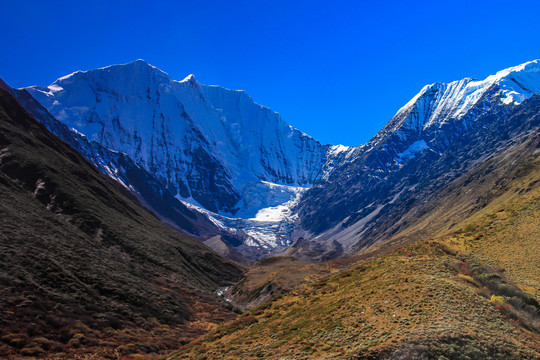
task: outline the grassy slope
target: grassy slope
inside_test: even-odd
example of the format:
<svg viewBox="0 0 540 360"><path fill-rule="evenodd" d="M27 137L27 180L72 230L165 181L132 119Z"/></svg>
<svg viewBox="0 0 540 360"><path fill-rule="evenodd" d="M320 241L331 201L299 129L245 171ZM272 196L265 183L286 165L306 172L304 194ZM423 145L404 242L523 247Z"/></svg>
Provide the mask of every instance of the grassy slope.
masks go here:
<svg viewBox="0 0 540 360"><path fill-rule="evenodd" d="M265 304L206 337L200 343L191 345L173 357L185 359L211 359L288 358L292 359L315 358L383 358L387 356L409 358L422 354L428 358L443 356L454 359L521 358L539 358L538 334L517 325L503 310L496 309L488 298L479 293L479 288L463 279L453 267L462 262L437 243L424 241L369 262L354 269L299 289L287 295Z"/></svg>
<svg viewBox="0 0 540 360"><path fill-rule="evenodd" d="M246 271L241 281L233 285L224 295L232 300L233 305L243 311L250 310L275 296L277 296L287 293L308 282L313 282L344 270L352 268L360 261L365 261L379 256L382 252L377 251L367 254L363 254L351 257L335 259L324 262L313 263L301 261L293 257L281 256L272 257L261 260Z"/></svg>
<svg viewBox="0 0 540 360"><path fill-rule="evenodd" d="M536 134L513 149L483 164L460 178L448 187L440 192L423 208L418 209L416 221L395 236L391 244L406 243L416 239L442 238L460 252L472 253L482 261L506 270L506 275L538 297L540 293L540 267L534 264L540 264L540 221L538 188L540 183L540 134Z"/></svg>
<svg viewBox="0 0 540 360"><path fill-rule="evenodd" d="M540 195L538 183L540 183L540 156L530 162L530 167L514 178L508 191L495 199L487 206L462 224L455 234L445 237L445 241L459 252L473 254L480 260L503 270L506 276L516 282L522 289L540 299Z"/></svg>
<svg viewBox="0 0 540 360"><path fill-rule="evenodd" d="M225 295L232 299L235 306L245 311L261 304L275 296L291 291L299 285L304 283L332 273L339 270L328 263L308 263L292 257L271 257L260 261L248 269L241 281L233 286Z"/></svg>
<svg viewBox="0 0 540 360"><path fill-rule="evenodd" d="M466 174L432 200L430 212L423 208L419 221L396 237L393 244L378 250L388 253L372 260L362 261L355 268L298 288L259 307L186 347L171 357L182 359L243 359L258 358L281 359L377 359L381 358L402 359L540 359L540 310L539 301L540 225L540 165L537 135L532 140ZM391 248L401 243L398 249Z"/></svg>
<svg viewBox="0 0 540 360"><path fill-rule="evenodd" d="M23 110L8 93L0 89L0 254L0 356L33 355L41 357L51 354L72 358L77 354L90 352L106 358L131 353L157 353L178 347L223 321L235 317L211 294L215 289L239 279L243 269L222 258L197 240L180 234L167 227L136 203L129 193L98 171L70 147L49 133Z"/></svg>

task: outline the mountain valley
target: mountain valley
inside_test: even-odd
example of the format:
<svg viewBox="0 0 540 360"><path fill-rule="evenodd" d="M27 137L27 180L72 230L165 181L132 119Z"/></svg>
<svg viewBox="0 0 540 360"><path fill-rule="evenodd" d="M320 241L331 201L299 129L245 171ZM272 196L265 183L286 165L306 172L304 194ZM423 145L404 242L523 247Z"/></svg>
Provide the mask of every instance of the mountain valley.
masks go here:
<svg viewBox="0 0 540 360"><path fill-rule="evenodd" d="M386 242L401 224L403 216L468 170L510 147L520 137L537 128L537 118L515 119L525 113L534 114L537 104L527 100L540 92L539 61L534 61L503 70L481 81L468 78L447 84L438 83L424 87L369 143L353 148L337 145L324 145L286 124L278 114L253 102L246 93L198 83L192 74L182 81L174 81L165 73L141 60L132 63L72 74L59 79L48 87L31 87L17 92L22 103L29 103L32 95L46 110L35 111L39 104L26 107L54 133L71 144L87 143L80 151L102 171L117 179L164 221L181 229L186 229L185 222L170 216L171 208L186 207L208 218L207 225L191 225L191 234L210 241L221 254L234 253L237 260L250 264L264 256L291 253L307 261L335 258L367 249L374 242ZM132 179L115 158L121 155L146 174L144 180ZM286 248L301 238L308 241L310 250L301 253Z"/></svg>
<svg viewBox="0 0 540 360"><path fill-rule="evenodd" d="M359 146L325 145L287 124L277 113L254 102L245 92L200 84L192 74L180 82L141 59L130 63L74 73L60 78L50 86L13 89L0 81L0 182L1 250L4 255L0 263L0 355L10 358L227 359L540 359L540 60L505 69L482 80L470 79L427 85L401 109L371 141Z"/></svg>
<svg viewBox="0 0 540 360"><path fill-rule="evenodd" d="M498 179L490 201L482 210L452 225L452 229L424 240L417 239L418 232L406 240L401 236L375 251L365 253L363 258L357 256L339 270L330 264L323 271L287 292L277 296L172 355L168 359L244 359L248 358L297 359L540 359L540 317L538 264L540 260L539 242L540 196L539 140L538 135L535 140L516 150L512 157L493 159L510 164L518 158L520 163L509 175ZM305 270L295 264L279 274L305 274ZM462 190L473 189L484 181L476 176ZM266 278L286 287L286 282L276 278L271 269ZM457 195L448 191L449 196Z"/></svg>

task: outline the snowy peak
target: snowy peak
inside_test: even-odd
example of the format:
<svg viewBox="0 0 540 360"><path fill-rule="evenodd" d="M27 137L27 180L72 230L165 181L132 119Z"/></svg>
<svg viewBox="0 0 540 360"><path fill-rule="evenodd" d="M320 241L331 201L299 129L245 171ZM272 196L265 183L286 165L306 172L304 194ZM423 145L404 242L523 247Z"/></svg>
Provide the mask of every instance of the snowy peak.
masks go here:
<svg viewBox="0 0 540 360"><path fill-rule="evenodd" d="M126 64L112 65L96 69L85 71L77 71L73 73L62 77L58 79L52 84L46 87L35 86L27 88L31 93L40 97L40 93L50 98L47 107L53 106L54 99L67 88L71 91L76 87L79 94L70 93L69 97L76 97L82 100L93 96L99 102L99 93L106 91L110 88L110 84L114 83L116 88L123 92L127 95L131 95L138 92L141 86L149 87L152 84L170 83L172 80L168 74L140 59ZM39 98L38 101L42 102Z"/></svg>
<svg viewBox="0 0 540 360"><path fill-rule="evenodd" d="M540 60L534 60L515 67L513 67L503 70L492 76L501 89L503 96L504 94L502 101L506 104L515 103L513 104L518 104L535 94L540 94ZM486 81L491 78L489 76Z"/></svg>
<svg viewBox="0 0 540 360"><path fill-rule="evenodd" d="M155 177L178 199L223 216L241 216L247 219L255 217L259 210L278 207L296 197L296 192L322 179L333 170L349 148L324 145L288 125L279 114L257 103L244 91L232 90L217 86L208 86L198 83L192 74L180 81L172 80L167 74L142 60L122 65L115 65L93 70L77 72L59 79L49 87L31 87L27 89L54 117L72 129L110 150L123 153Z"/></svg>
<svg viewBox="0 0 540 360"><path fill-rule="evenodd" d="M111 75L122 76L133 75L138 77L135 78L139 81L141 76L155 76L160 79L170 79L169 75L158 68L149 64L145 60L140 59L124 64L117 64L95 69L84 71L77 71L69 75L60 78L54 83L62 82L74 77L87 77L91 78L96 76L98 74L106 73Z"/></svg>
<svg viewBox="0 0 540 360"><path fill-rule="evenodd" d="M507 77L512 77L519 73L524 74L532 74L540 72L540 59L536 59L516 66L507 68L499 71L494 75L489 76L486 80L492 78L493 78L497 81Z"/></svg>
<svg viewBox="0 0 540 360"><path fill-rule="evenodd" d="M402 229L408 229L418 217L445 206L438 194L448 194L447 188L452 184L465 199L477 209L482 209L489 201L485 197L486 186L479 191L480 198L474 199L460 189L471 181L469 169L482 169L473 176L485 176L498 166L483 167L493 158L538 135L538 113L540 103L540 82L539 61L535 60L521 65L503 70L482 80L467 78L449 83L436 83L426 86L393 117L390 121L369 143L353 152L353 160L333 171L328 181L306 191L297 205L298 223L295 234L324 245L323 249L329 249L335 240L342 245L345 252L364 250L373 244L379 245L391 238L402 240L410 236L409 230L398 235ZM418 228L421 234L432 225L426 223ZM435 205L423 207L435 199ZM538 144L536 139L530 144Z"/></svg>
<svg viewBox="0 0 540 360"><path fill-rule="evenodd" d="M193 85L197 84L197 82L194 74L190 74L181 81L183 83L188 83L192 85Z"/></svg>
<svg viewBox="0 0 540 360"><path fill-rule="evenodd" d="M32 87L27 89L53 116L74 131L110 150L124 154L149 173L177 199L204 213L221 228L243 229L247 245L269 248L287 245L295 218L290 210L304 191L313 184L324 179L341 163L349 159L353 149L348 147L323 145L285 122L279 114L255 102L245 91L233 90L218 86L208 86L198 83L193 73L180 81L173 80L165 73L140 59L127 64L111 66L88 71L80 71L59 79L49 87Z"/></svg>
<svg viewBox="0 0 540 360"><path fill-rule="evenodd" d="M421 133L432 127L439 127L451 121L459 120L469 112L488 91L492 91L500 97L501 103L507 105L512 104L516 105L535 94L540 94L540 60L535 60L502 70L482 80L467 78L449 83L436 83L426 86L404 106L400 109L384 129L384 133L395 133L403 139L407 133ZM376 138L380 138L380 133Z"/></svg>
<svg viewBox="0 0 540 360"><path fill-rule="evenodd" d="M286 123L278 113L255 102L245 91L233 90L218 86L199 84L192 73L178 82L164 72L141 59L130 63L86 71L79 71L59 79L48 87L31 87L27 89L53 116L73 130L111 151L124 154L146 171L175 198L205 213L217 226L242 233L243 244L267 249L288 244L293 238L294 224L302 215L321 228L339 223L345 217L358 212L357 205L364 204L366 218L376 217L380 209L376 198L354 199L342 195L349 190L360 194L363 188L378 188L388 176L429 155L438 158L455 140L464 136L474 125L475 114L484 110L483 106L505 110L540 92L539 60L503 70L482 80L468 78L448 83L437 83L426 86L398 112L370 143L356 148L324 145ZM387 204L395 203L404 189L413 189L415 185L394 184L394 188L376 191L372 194L392 193ZM334 209L328 206L335 199L349 204L352 212L339 205ZM326 188L330 189L327 197L317 197ZM320 212L327 212L321 217L314 216ZM314 183L316 188L308 191Z"/></svg>

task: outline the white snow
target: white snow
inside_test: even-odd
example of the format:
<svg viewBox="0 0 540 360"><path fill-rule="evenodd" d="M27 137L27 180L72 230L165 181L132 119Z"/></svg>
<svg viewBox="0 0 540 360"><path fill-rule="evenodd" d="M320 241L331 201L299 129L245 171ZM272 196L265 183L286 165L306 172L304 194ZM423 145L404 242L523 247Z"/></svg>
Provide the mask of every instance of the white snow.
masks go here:
<svg viewBox="0 0 540 360"><path fill-rule="evenodd" d="M60 91L64 90L63 89L62 87L55 84L51 84L53 85L48 86L48 88L51 92L52 93Z"/></svg>
<svg viewBox="0 0 540 360"><path fill-rule="evenodd" d="M419 153L429 148L429 147L423 139L416 141L409 146L406 150L402 152L397 155L399 159L399 160L404 161L402 160L407 160L414 157Z"/></svg>
<svg viewBox="0 0 540 360"><path fill-rule="evenodd" d="M518 104L535 94L540 94L540 60L535 60L517 66L505 69L487 77L483 80L477 80L469 78L445 84L437 83L426 86L395 114L404 117L404 121L396 124L393 131L397 131L402 127L409 129L426 129L432 126L439 126L452 119L460 119L474 106L485 93L495 85L500 88L501 102L505 104Z"/></svg>
<svg viewBox="0 0 540 360"><path fill-rule="evenodd" d="M206 213L218 226L236 228L238 223L253 237L252 242L272 246L289 241L286 235L290 228L290 209L306 189L333 170L336 164L332 161L332 156L343 156L352 149L344 146L324 146L302 132L291 127L275 112L254 102L246 92L198 84L192 74L180 81L173 80L164 72L140 60L128 64L116 65L88 71L79 71L59 79L49 87L31 87L27 89L52 115L75 131L113 151L124 153L163 182L188 186L191 196L178 199ZM220 179L215 187L241 197L235 206L241 210L233 214L222 208L216 214L206 211L190 185L208 182L208 168L215 169L214 179ZM114 171L109 170L110 175L114 177Z"/></svg>
<svg viewBox="0 0 540 360"><path fill-rule="evenodd" d="M195 75L193 74L191 74L187 76L181 81L179 82L184 82L195 81Z"/></svg>
<svg viewBox="0 0 540 360"><path fill-rule="evenodd" d="M328 153L330 156L331 157L336 156L342 153L346 153L351 151L353 148L352 147L339 144L340 145L332 145L329 150Z"/></svg>
<svg viewBox="0 0 540 360"><path fill-rule="evenodd" d="M243 217L238 216L218 214L205 209L192 198L184 199L178 195L177 198L187 206L205 214L218 227L232 231L242 230L251 237L246 240L245 244L249 246L262 247L266 249L271 249L276 247L287 246L290 242L290 233L293 227L293 224L297 217L291 210L298 202L302 193L306 191L309 187L289 186L262 181L262 186L266 187L267 191L257 191L252 194L262 196L266 194L269 199L260 199L254 203L259 205L246 208L240 213ZM262 207L265 204L275 204L270 206ZM248 216L251 212L252 216Z"/></svg>
<svg viewBox="0 0 540 360"><path fill-rule="evenodd" d="M261 221L282 221L286 218L291 215L290 208L296 205L302 193L306 191L310 186L300 187L302 186L290 186L270 183L262 180L263 185L268 186L271 193L278 193L282 196L276 201L274 201L274 205L259 209L253 217L248 220ZM272 204L272 202L267 200L266 204Z"/></svg>

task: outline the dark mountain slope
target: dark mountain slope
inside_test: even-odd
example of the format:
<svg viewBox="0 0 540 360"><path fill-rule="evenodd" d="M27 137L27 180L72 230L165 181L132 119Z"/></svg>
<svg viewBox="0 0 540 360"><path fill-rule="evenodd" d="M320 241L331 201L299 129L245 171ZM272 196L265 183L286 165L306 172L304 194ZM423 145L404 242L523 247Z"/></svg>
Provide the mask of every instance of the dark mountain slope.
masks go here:
<svg viewBox="0 0 540 360"><path fill-rule="evenodd" d="M0 355L31 354L43 357L46 353L57 352L62 356L73 357L75 353L91 351L102 357L112 357L124 353L153 353L176 347L187 339L202 333L212 324L234 316L211 293L219 287L237 280L243 269L219 256L199 241L175 232L138 205L135 198L120 186L97 170L73 149L50 133L24 110L8 92L0 90L0 254L0 330L1 334Z"/></svg>
<svg viewBox="0 0 540 360"><path fill-rule="evenodd" d="M490 209L495 204L521 197L529 191L530 187L520 187L512 182L516 179L522 179L533 186L540 180L540 169L537 164L539 157L540 133L534 129L512 139L512 143L507 150L497 156L485 158L477 162L477 166L437 190L415 200L415 205L411 209L410 204L396 204L392 215L385 219L380 219L381 227L368 231L371 237L380 241L371 247L375 248L383 243L382 239L389 239L390 243L398 243L431 237L452 231L464 221L484 213L486 208ZM513 120L518 122L521 115L539 122L540 118L539 114L533 111L534 107L518 113L518 118ZM356 249L365 251L370 248L365 244L359 243ZM537 101L540 108L540 97Z"/></svg>
<svg viewBox="0 0 540 360"><path fill-rule="evenodd" d="M11 89L21 105L39 121L45 125L49 131L67 143L81 154L86 154L87 159L102 172L108 175L123 185L142 202L144 206L150 209L163 221L177 230L190 235L209 237L223 233L217 227L204 216L199 213L189 209L176 199L168 190L143 168L135 163L124 153L109 150L95 141L91 141L83 135L72 131L64 124L57 120L38 102L25 90L17 90Z"/></svg>

